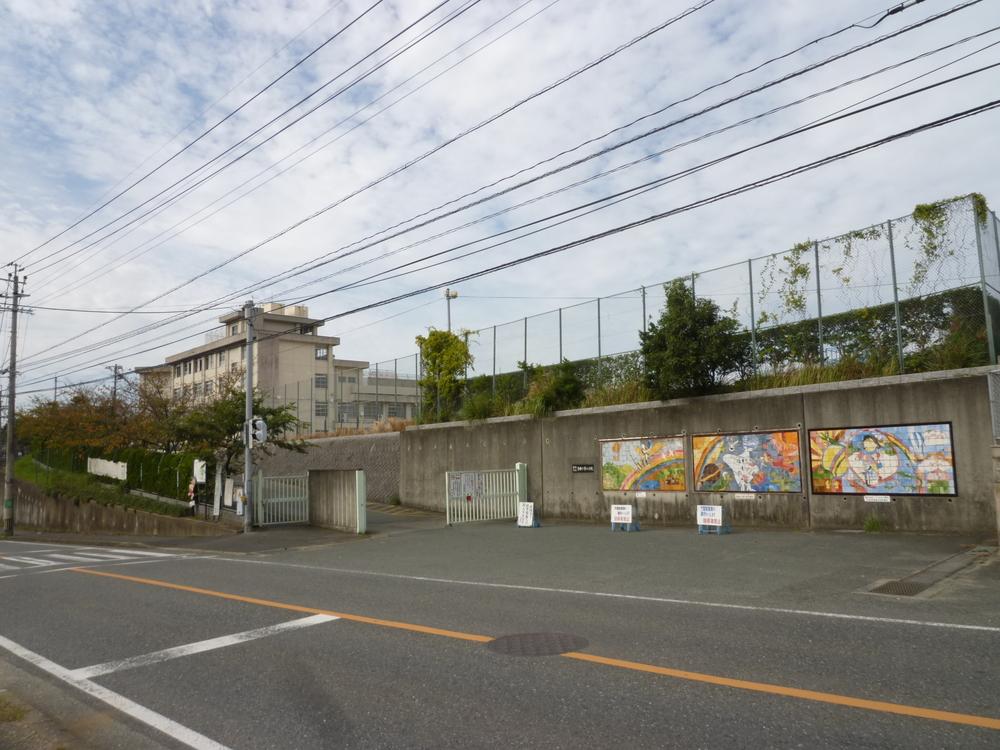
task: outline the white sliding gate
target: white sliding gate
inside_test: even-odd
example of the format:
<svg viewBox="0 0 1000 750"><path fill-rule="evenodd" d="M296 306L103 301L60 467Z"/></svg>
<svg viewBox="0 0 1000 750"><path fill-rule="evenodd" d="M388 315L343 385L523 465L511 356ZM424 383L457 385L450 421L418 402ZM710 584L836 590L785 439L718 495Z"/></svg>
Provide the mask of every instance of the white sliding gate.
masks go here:
<svg viewBox="0 0 1000 750"><path fill-rule="evenodd" d="M300 475L268 477L258 475L255 485L252 500L256 508L253 512L256 525L260 526L301 523L309 524L309 487L308 474Z"/></svg>
<svg viewBox="0 0 1000 750"><path fill-rule="evenodd" d="M518 518L518 502L527 502L527 464L519 463L511 470L461 471L446 473L446 525L474 521Z"/></svg>

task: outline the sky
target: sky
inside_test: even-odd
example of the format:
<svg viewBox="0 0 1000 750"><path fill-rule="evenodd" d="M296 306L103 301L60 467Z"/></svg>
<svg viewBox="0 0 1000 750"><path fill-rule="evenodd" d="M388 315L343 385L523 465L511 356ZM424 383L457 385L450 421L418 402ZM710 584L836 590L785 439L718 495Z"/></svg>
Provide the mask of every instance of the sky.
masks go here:
<svg viewBox="0 0 1000 750"><path fill-rule="evenodd" d="M647 182L691 169L864 102L870 104L1000 61L1000 0L982 0L937 21L718 107L725 100L963 3L927 0L879 21L886 6L853 0L822 5L804 0L631 0L421 0L94 2L84 0L0 0L0 258L23 267L32 314L20 319L18 382L22 393L103 377L114 362L130 370L202 343L219 316L249 300L305 303L314 317L335 316L320 332L342 338L335 356L413 370L414 337L448 324L442 288L386 304L382 302L656 215L989 101L1000 91L1000 67L748 151L584 215L579 206ZM996 145L1000 110L994 110L854 155L794 177L454 285L452 324L470 334L479 373L494 367L492 326L497 325L496 366L502 370L523 357L524 318L529 317L529 362L557 360L560 306L564 357L591 356L600 338L603 353L627 349L642 322L640 287L647 287L647 316L656 312L664 281L788 249L804 239L828 237L911 213L915 205L975 191L1000 204L1000 170ZM727 306L748 302L740 267L696 277L696 288ZM953 46L869 77L870 73L947 45ZM831 91L765 116L758 115L833 87ZM10 315L2 315L0 336L9 337ZM859 25L811 45L807 43L853 24Z"/></svg>

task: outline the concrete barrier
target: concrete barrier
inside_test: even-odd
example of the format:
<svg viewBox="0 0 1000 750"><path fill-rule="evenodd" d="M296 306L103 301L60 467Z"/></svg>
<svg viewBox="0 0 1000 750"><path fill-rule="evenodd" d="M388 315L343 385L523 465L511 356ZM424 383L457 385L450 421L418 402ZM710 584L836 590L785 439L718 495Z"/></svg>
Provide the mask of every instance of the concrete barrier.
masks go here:
<svg viewBox="0 0 1000 750"><path fill-rule="evenodd" d="M165 516L122 506L106 506L92 501L84 502L50 497L37 487L20 482L16 482L16 522L18 527L40 531L97 534L107 533L129 535L177 537L226 535L235 532L222 526L188 518Z"/></svg>
<svg viewBox="0 0 1000 750"><path fill-rule="evenodd" d="M401 433L401 499L405 504L443 511L444 472L466 469L502 469L519 461L529 464L529 495L541 517L610 520L610 504L635 501L642 523L696 526L696 505L725 505L734 525L792 528L861 528L874 506L862 496L813 494L809 484L808 429L941 422L952 422L958 492L957 496L894 496L891 502L879 504L877 512L885 527L898 530L995 534L998 511L994 491L990 403L986 375L992 368L909 375L638 404L558 412L551 418L511 417L483 421L412 427ZM697 492L609 492L601 488L599 439L684 434L687 447L687 488L694 487L690 457L690 435L697 434L791 429L800 431L802 493L761 493L741 500L731 493ZM594 473L573 472L573 464L594 464Z"/></svg>

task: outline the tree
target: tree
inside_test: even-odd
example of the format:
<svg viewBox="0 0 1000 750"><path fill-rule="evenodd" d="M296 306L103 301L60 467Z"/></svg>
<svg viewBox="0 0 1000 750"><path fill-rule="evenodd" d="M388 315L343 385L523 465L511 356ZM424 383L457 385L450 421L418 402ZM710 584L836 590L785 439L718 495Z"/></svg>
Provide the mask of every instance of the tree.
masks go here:
<svg viewBox="0 0 1000 750"><path fill-rule="evenodd" d="M466 370L474 362L464 337L448 331L437 330L432 328L426 336L416 336L416 342L420 351L423 373L423 377L420 381L423 397L423 414L436 414L436 421L448 421L459 408L462 383Z"/></svg>
<svg viewBox="0 0 1000 750"><path fill-rule="evenodd" d="M707 298L696 298L684 280L676 280L664 285L666 300L658 322L651 323L647 332L640 332L641 349L645 362L645 376L649 389L659 398L702 395L716 391L729 376L742 376L748 371L751 358L749 339L736 320L722 313L717 304Z"/></svg>
<svg viewBox="0 0 1000 750"><path fill-rule="evenodd" d="M151 373L137 382L127 381L121 395L123 403L129 405L129 418L123 421L122 431L127 437L130 445L171 453L181 449L180 427L192 409L192 397L187 390L173 397L169 390L171 376L166 373Z"/></svg>
<svg viewBox="0 0 1000 750"><path fill-rule="evenodd" d="M215 453L221 457L224 470L228 475L233 458L242 455L244 448L243 430L245 418L245 391L237 377L230 375L220 379L216 399L194 406L178 424L178 438L188 449L208 455ZM286 434L294 429L298 421L287 404L277 407L265 407L262 394L255 393L253 410L255 415L264 419L268 427L268 442L259 449L266 453L275 447L304 452L303 441L286 438Z"/></svg>

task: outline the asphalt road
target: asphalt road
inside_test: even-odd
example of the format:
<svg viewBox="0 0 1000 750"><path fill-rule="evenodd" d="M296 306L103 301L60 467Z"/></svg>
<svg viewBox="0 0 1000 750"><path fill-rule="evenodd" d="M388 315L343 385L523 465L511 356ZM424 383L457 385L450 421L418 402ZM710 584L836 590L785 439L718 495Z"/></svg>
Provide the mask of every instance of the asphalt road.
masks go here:
<svg viewBox="0 0 1000 750"><path fill-rule="evenodd" d="M356 543L250 555L76 547L0 541L0 659L123 723L122 747L134 747L137 735L150 747L240 748L701 747L997 747L1000 742L1000 564L981 549L969 567L915 599L875 596L863 590L878 580L906 575L953 554L969 554L975 540L935 537L750 533L707 539L681 529L612 534L603 528L570 525L531 530L491 524L443 529L428 527ZM489 643L499 636L540 633L576 636L575 652L538 656L497 653Z"/></svg>

